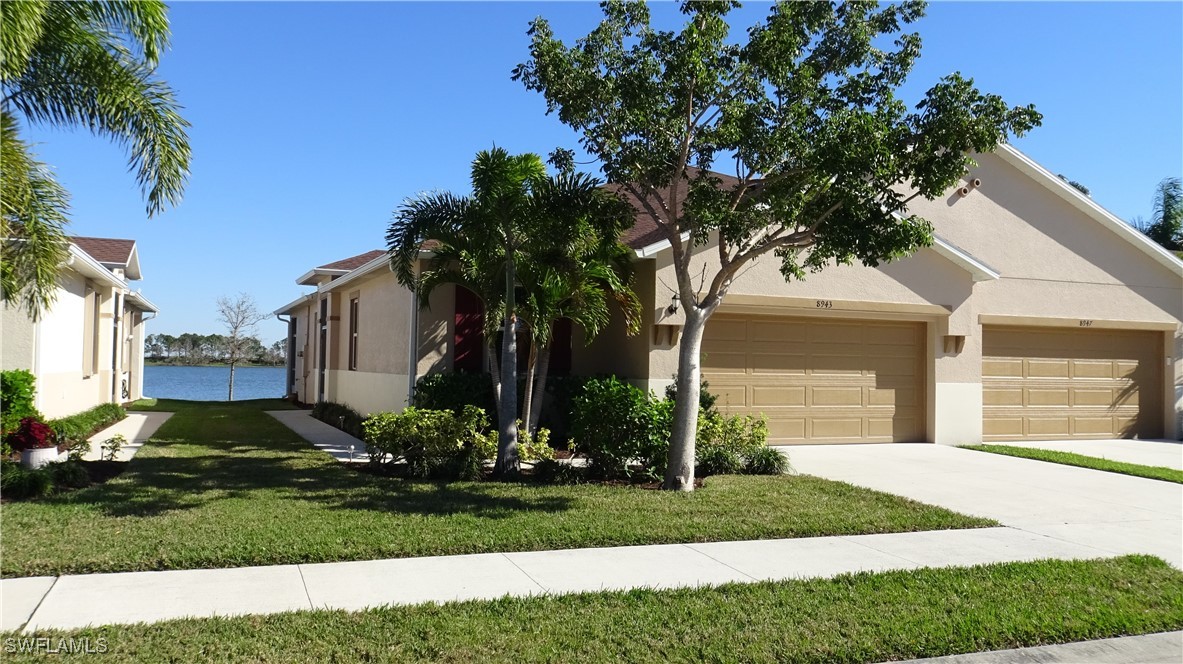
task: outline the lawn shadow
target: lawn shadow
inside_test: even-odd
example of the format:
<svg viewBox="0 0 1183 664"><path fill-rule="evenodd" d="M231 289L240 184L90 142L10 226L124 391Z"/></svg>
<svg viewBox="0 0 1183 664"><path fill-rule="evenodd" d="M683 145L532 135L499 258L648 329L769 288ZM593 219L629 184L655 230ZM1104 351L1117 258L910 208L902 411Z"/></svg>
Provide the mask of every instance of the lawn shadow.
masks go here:
<svg viewBox="0 0 1183 664"><path fill-rule="evenodd" d="M286 443L271 447L234 442L207 443L193 449L208 453L173 456L137 455L128 470L115 481L44 501L48 503L83 503L95 506L107 517L151 517L178 511L196 509L224 500L243 499L306 501L333 510L431 516L462 514L488 519L506 518L521 512L561 512L575 507L572 498L551 496L504 495L506 485L388 478L357 472L306 449L286 451ZM148 444L161 447L192 445L184 441L154 440Z"/></svg>

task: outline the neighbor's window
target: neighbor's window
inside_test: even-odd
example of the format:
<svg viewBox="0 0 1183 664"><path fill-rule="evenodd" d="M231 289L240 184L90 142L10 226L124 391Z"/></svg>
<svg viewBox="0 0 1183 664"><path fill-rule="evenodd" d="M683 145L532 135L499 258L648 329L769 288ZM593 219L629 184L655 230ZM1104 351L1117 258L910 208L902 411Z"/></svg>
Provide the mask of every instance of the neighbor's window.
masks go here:
<svg viewBox="0 0 1183 664"><path fill-rule="evenodd" d="M357 370L358 323L358 318L359 298L354 298L350 299L349 318L349 330L350 328L348 370Z"/></svg>
<svg viewBox="0 0 1183 664"><path fill-rule="evenodd" d="M99 338L101 305L99 291L87 283L84 300L83 358L82 372L85 378L98 373L98 360L97 353Z"/></svg>

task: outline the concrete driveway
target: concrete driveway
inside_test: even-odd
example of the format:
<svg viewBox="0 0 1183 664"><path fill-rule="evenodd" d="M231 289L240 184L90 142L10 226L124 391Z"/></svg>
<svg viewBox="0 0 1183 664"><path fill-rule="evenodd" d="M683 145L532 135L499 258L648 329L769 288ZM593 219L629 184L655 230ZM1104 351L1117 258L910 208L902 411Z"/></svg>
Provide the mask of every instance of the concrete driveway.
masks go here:
<svg viewBox="0 0 1183 664"><path fill-rule="evenodd" d="M1001 445L1068 452L1110 460L1152 466L1165 467L1183 471L1183 442L1167 440L1140 440L1118 439L1116 440L1038 441L1024 441L997 443Z"/></svg>
<svg viewBox="0 0 1183 664"><path fill-rule="evenodd" d="M1117 554L1138 553L1154 554L1183 569L1183 485L1174 483L931 444L884 444L876 445L820 445L783 448L797 472L834 479L907 497L964 513L996 519L1004 525L1042 536L1093 547Z"/></svg>

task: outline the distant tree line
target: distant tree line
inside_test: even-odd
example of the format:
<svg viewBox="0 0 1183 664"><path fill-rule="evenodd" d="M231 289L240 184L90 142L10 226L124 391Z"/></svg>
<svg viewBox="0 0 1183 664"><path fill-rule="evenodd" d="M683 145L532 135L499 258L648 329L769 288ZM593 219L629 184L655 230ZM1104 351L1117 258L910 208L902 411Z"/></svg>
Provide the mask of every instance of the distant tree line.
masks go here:
<svg viewBox="0 0 1183 664"><path fill-rule="evenodd" d="M193 333L185 333L180 335L156 334L148 335L145 339L145 357L146 361L183 365L196 365L214 363L227 363L231 358L233 348L229 337L218 334L205 335ZM249 336L239 340L238 361L252 364L281 365L285 363L285 344L281 339L266 347L256 336Z"/></svg>

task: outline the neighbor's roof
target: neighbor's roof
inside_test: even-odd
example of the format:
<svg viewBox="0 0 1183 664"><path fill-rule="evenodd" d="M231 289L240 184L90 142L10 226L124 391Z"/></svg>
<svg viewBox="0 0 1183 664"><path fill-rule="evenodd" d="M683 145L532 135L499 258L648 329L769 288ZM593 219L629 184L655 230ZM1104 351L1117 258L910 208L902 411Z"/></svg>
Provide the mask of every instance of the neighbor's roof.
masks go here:
<svg viewBox="0 0 1183 664"><path fill-rule="evenodd" d="M103 265L111 269L118 268L124 270L126 278L133 280L141 279L137 248L134 240L126 239L73 236L70 241L77 247Z"/></svg>
<svg viewBox="0 0 1183 664"><path fill-rule="evenodd" d="M636 212L636 219L634 225L623 234L621 241L633 249L641 249L667 240L664 232L658 226L657 221L652 214L645 210L638 198L626 190L620 184L607 184L604 188L619 194L622 198L632 205ZM732 187L739 183L738 178L712 171L711 175L720 180L722 185L726 187ZM670 192L668 187L661 192L669 204L676 203L668 197ZM687 172L691 177L695 177L700 170L694 167L688 167ZM683 199L689 187L683 186L679 192Z"/></svg>
<svg viewBox="0 0 1183 664"><path fill-rule="evenodd" d="M387 253L382 250L373 250L361 254L319 266L317 269L330 270L341 270L350 271L365 264L381 255Z"/></svg>
<svg viewBox="0 0 1183 664"><path fill-rule="evenodd" d="M297 278L297 284L302 285L317 286L325 277L334 278L339 277L386 254L383 250L373 250L367 252L322 265L312 269Z"/></svg>

